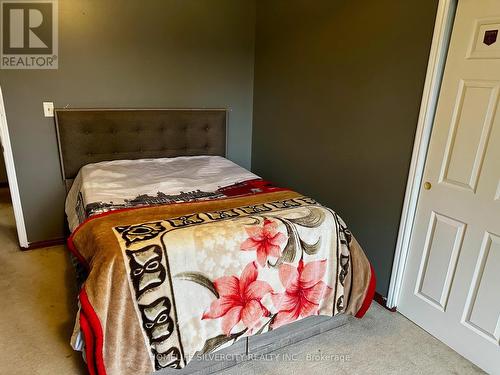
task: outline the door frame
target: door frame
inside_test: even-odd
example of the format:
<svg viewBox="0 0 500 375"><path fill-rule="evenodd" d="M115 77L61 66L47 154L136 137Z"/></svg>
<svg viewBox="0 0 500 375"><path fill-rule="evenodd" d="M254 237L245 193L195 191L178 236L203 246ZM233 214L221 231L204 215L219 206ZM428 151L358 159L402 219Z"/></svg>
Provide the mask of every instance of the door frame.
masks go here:
<svg viewBox="0 0 500 375"><path fill-rule="evenodd" d="M4 158L8 181L9 188L12 202L19 244L23 248L28 248L29 244L28 242L25 224L17 179L14 161L8 128L6 114L2 92L1 85L0 87L0 136L1 144L3 147Z"/></svg>
<svg viewBox="0 0 500 375"><path fill-rule="evenodd" d="M387 299L387 307L392 308L397 307L400 297L410 242L416 214L417 206L425 165L430 138L444 71L448 49L458 0L439 0L424 86L414 143L400 223Z"/></svg>

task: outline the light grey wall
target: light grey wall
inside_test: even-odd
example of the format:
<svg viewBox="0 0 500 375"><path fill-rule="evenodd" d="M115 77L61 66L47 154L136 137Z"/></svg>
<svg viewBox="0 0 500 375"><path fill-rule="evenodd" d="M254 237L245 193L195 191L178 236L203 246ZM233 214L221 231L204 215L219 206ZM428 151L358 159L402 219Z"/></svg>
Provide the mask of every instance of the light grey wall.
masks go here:
<svg viewBox="0 0 500 375"><path fill-rule="evenodd" d="M254 172L268 179L310 195L334 209L344 218L372 261L378 280L377 290L385 296L388 287L405 187L416 126L437 4L436 0L314 0L270 0L257 2L256 50L252 165Z"/></svg>
<svg viewBox="0 0 500 375"><path fill-rule="evenodd" d="M65 194L61 178L53 119L42 117L42 101L54 101L56 106L87 107L231 107L228 132L229 158L246 167L250 166L253 84L255 2L248 0L151 0L147 1L89 0L59 0L59 70L0 70L0 77L27 229L29 242L63 237L63 203Z"/></svg>

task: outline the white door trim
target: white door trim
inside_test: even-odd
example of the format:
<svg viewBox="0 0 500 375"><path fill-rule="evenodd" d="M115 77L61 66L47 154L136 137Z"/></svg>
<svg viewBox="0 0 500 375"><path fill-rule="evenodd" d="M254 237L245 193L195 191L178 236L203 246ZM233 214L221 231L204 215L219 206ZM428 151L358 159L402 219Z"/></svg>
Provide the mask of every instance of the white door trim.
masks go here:
<svg viewBox="0 0 500 375"><path fill-rule="evenodd" d="M21 247L26 248L29 246L27 236L24 219L18 185L10 139L7 122L2 92L1 87L0 88L0 137L3 148L5 164L6 168L9 186L14 213L18 237L19 243Z"/></svg>
<svg viewBox="0 0 500 375"><path fill-rule="evenodd" d="M399 300L413 226L426 158L437 104L453 23L458 0L440 0L438 6L427 70L414 144L401 218L387 300L387 306L391 308L396 307Z"/></svg>

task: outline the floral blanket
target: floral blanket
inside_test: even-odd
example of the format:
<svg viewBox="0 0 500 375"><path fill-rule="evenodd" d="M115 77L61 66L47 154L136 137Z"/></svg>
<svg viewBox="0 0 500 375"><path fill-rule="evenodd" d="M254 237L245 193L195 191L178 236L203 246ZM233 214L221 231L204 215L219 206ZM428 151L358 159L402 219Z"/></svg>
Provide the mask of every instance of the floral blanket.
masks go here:
<svg viewBox="0 0 500 375"><path fill-rule="evenodd" d="M121 210L92 217L75 230L69 241L70 250L88 267L89 273L80 294L81 305L80 322L85 339L87 362L91 374L147 374L165 367L182 368L196 354L210 352L231 344L245 336L259 334L312 315L334 315L346 313L361 317L368 308L373 297L375 283L373 271L363 252L340 217L334 212L311 199L291 191L274 191L269 193L250 194L231 198Z"/></svg>

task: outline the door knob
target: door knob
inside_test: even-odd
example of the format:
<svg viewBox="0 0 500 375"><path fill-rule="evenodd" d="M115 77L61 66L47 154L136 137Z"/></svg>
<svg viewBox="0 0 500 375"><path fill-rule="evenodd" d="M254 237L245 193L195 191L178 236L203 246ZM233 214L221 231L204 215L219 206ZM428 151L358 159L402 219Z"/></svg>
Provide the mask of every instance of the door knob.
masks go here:
<svg viewBox="0 0 500 375"><path fill-rule="evenodd" d="M429 182L427 180L424 184L424 189L426 190L430 190L432 186L433 185Z"/></svg>

